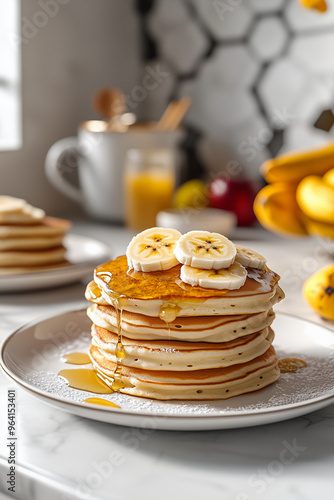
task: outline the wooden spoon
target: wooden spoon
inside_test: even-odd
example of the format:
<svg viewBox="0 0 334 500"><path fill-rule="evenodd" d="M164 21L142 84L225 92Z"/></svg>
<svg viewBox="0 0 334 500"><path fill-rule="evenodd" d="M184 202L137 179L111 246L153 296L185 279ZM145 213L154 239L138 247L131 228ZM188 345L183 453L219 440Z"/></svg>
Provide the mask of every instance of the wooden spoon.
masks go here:
<svg viewBox="0 0 334 500"><path fill-rule="evenodd" d="M190 107L192 102L189 97L184 97L179 100L175 100L171 101L156 126L157 129L161 131L172 131L176 129L179 125Z"/></svg>

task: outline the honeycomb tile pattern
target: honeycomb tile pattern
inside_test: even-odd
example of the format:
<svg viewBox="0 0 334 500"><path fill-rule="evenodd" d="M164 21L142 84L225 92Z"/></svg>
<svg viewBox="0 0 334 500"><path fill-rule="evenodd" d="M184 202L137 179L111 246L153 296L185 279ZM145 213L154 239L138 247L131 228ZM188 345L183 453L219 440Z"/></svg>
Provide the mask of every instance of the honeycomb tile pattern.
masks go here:
<svg viewBox="0 0 334 500"><path fill-rule="evenodd" d="M249 0L249 4L252 9L257 13L264 14L262 13L267 13L276 12L280 11L286 2L286 0Z"/></svg>
<svg viewBox="0 0 334 500"><path fill-rule="evenodd" d="M253 84L260 70L260 64L245 45L239 44L233 44L232 46L224 47L217 47L211 58L204 62L200 69L199 78L206 84L210 86L215 86L221 88L248 88Z"/></svg>
<svg viewBox="0 0 334 500"><path fill-rule="evenodd" d="M196 10L211 35L218 41L231 40L239 39L246 36L253 19L254 13L249 7L246 2L239 1L235 2L225 2L218 0L192 0Z"/></svg>
<svg viewBox="0 0 334 500"><path fill-rule="evenodd" d="M149 26L152 34L156 38L160 55L165 59L174 70L178 74L188 73L192 71L198 61L208 49L209 45L209 41L196 22L191 20L183 2L178 0L167 0L156 0L153 11L149 19Z"/></svg>
<svg viewBox="0 0 334 500"><path fill-rule="evenodd" d="M279 56L282 52L288 40L288 35L281 21L277 17L269 16L262 19L257 23L253 32L250 37L249 42L252 49L260 61L269 61Z"/></svg>
<svg viewBox="0 0 334 500"><path fill-rule="evenodd" d="M185 121L195 139L193 146L193 153L205 167L207 176L226 170L230 162L236 162L244 174L251 177L259 177L259 166L268 157L285 151L303 148L324 143L334 137L334 126L320 126L326 116L330 118L334 110L334 0L328 0L329 10L323 15L302 8L297 0L140 0L152 5L143 22L148 34L156 46L151 60L169 70L171 75L161 88L149 93L143 105L146 119L156 119L170 99L186 95L192 98L193 104ZM152 62L148 59L143 62L143 67ZM321 115L326 109L327 115L320 120Z"/></svg>

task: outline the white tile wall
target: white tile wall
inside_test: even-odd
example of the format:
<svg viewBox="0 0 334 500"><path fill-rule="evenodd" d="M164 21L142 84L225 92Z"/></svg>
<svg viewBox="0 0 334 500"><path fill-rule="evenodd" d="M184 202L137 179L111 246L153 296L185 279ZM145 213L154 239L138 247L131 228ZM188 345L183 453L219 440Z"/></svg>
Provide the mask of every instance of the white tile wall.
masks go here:
<svg viewBox="0 0 334 500"><path fill-rule="evenodd" d="M260 61L269 61L279 56L285 47L288 40L288 35L284 25L279 18L272 16L268 16L258 21L254 30L250 36L249 43L255 54Z"/></svg>
<svg viewBox="0 0 334 500"><path fill-rule="evenodd" d="M226 2L214 0L191 0L203 22L212 35L218 40L237 39L246 35L253 19L253 12L249 7L248 2Z"/></svg>
<svg viewBox="0 0 334 500"><path fill-rule="evenodd" d="M175 73L175 88L178 95L189 95L193 100L193 105L186 118L186 122L201 131L204 136L198 145L200 156L209 171L218 171L227 159L234 158L241 162L245 171L250 176L257 176L260 163L271 154L267 146L272 139L275 129L283 130L283 150L294 149L327 141L332 134L314 128L313 124L324 109L334 108L334 0L329 0L329 11L323 15L303 8L298 0L249 0L240 2L208 0L159 0L149 19L151 32L157 42L159 57L167 62ZM263 139L255 155L242 153L247 147L239 147L260 134ZM193 38L187 34L191 22L197 28L197 35L200 41L199 50ZM211 50L205 58L203 35L210 43ZM178 81L186 69L192 68L192 74ZM172 31L174 39L172 44L168 38ZM179 26L187 27L183 33ZM196 50L202 53L196 56Z"/></svg>
<svg viewBox="0 0 334 500"><path fill-rule="evenodd" d="M190 73L194 68L196 64L208 49L209 44L208 40L197 24L190 19L186 19L182 23L178 23L167 29L162 29L156 36L160 54L178 74Z"/></svg>
<svg viewBox="0 0 334 500"><path fill-rule="evenodd" d="M291 60L299 63L305 67L309 72L311 78L317 74L334 74L334 32L329 32L327 33L317 33L310 36L304 35L298 37L292 40L289 56Z"/></svg>
<svg viewBox="0 0 334 500"><path fill-rule="evenodd" d="M202 64L199 77L209 87L214 86L220 88L246 88L251 86L255 81L260 69L260 65L247 46L239 43L224 47L217 47L211 58Z"/></svg>
<svg viewBox="0 0 334 500"><path fill-rule="evenodd" d="M255 12L259 13L263 13L280 11L286 2L286 0L249 0L249 3L251 7Z"/></svg>

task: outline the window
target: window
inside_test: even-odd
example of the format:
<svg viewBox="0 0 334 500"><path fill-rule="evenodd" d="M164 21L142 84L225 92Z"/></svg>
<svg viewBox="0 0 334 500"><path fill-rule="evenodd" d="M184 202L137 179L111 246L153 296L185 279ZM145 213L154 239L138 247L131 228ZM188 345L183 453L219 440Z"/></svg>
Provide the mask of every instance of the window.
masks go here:
<svg viewBox="0 0 334 500"><path fill-rule="evenodd" d="M19 32L20 30L20 4L19 0L8 0L0 2L0 150L8 150L19 149L21 145L21 48Z"/></svg>

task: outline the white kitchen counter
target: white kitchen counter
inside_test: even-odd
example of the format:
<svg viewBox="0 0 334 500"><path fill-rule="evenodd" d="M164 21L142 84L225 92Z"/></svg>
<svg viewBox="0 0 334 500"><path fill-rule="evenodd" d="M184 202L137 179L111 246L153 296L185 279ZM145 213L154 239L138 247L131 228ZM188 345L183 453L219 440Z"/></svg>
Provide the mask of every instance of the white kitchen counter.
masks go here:
<svg viewBox="0 0 334 500"><path fill-rule="evenodd" d="M334 497L334 405L308 415L280 423L242 429L199 432L148 431L111 425L77 417L54 408L35 398L0 373L0 500L2 492L22 500L112 499L131 500L203 499L218 500L226 499L241 500L265 499L278 500L309 500ZM238 233L239 242L267 256L269 266L282 275L282 285L287 298L276 307L276 311L284 311L325 325L334 330L333 324L323 322L305 303L301 294L302 283L310 273L331 261L320 245L310 239L285 241L259 230ZM0 324L1 340L18 327L43 315L85 306L83 282L66 287L38 292L0 296ZM8 471L6 440L7 390L15 388L17 403L17 454L18 464L15 494L7 491L6 478ZM97 238L110 244L114 255L124 253L130 234L122 228L99 224L80 223L75 225L73 232ZM289 460L283 460L282 456L289 456Z"/></svg>

